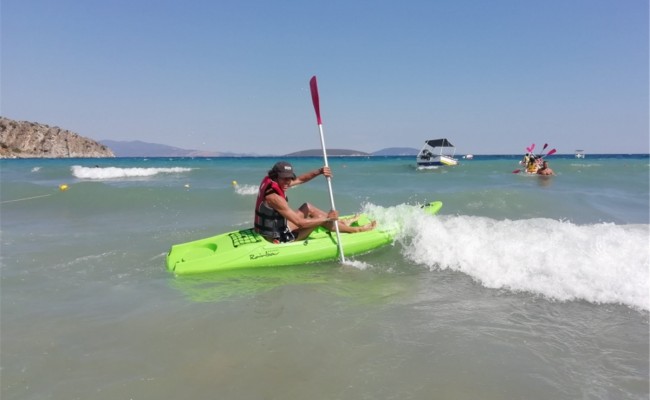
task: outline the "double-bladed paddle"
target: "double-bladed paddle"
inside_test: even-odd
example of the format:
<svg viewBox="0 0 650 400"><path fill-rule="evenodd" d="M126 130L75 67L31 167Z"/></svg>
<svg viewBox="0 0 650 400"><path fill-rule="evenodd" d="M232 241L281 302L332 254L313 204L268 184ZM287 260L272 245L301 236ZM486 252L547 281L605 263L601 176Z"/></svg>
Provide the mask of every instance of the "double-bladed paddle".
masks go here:
<svg viewBox="0 0 650 400"><path fill-rule="evenodd" d="M328 162L325 143L319 104L319 97L316 76L313 76L310 81L310 88L312 100L316 115L319 129L321 145L323 154L324 164L328 168ZM345 258L340 236L338 221L334 221L335 231L336 229L337 241L341 263L345 263ZM330 197L331 209L335 211L335 207L333 193L330 177L326 177Z"/></svg>
<svg viewBox="0 0 650 400"><path fill-rule="evenodd" d="M543 157L549 156L555 153L556 153L557 150L555 149L550 150L547 154L541 156L540 158L545 158Z"/></svg>
<svg viewBox="0 0 650 400"><path fill-rule="evenodd" d="M543 147L541 152L540 153L540 157L544 152L544 151L548 146L548 145L546 142Z"/></svg>
<svg viewBox="0 0 650 400"><path fill-rule="evenodd" d="M528 153L532 153L535 147L535 143L534 142L531 146L526 148L527 152Z"/></svg>

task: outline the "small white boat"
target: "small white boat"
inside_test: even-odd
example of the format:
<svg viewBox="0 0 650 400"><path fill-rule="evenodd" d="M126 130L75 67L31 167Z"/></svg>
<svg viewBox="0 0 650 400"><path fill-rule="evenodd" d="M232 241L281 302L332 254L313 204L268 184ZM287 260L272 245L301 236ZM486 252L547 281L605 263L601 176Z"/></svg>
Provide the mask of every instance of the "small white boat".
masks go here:
<svg viewBox="0 0 650 400"><path fill-rule="evenodd" d="M454 166L458 164L458 160L454 157L456 149L446 138L440 139L426 140L424 145L416 157L417 167Z"/></svg>
<svg viewBox="0 0 650 400"><path fill-rule="evenodd" d="M584 159L585 157L584 150L575 150L575 158L580 158Z"/></svg>

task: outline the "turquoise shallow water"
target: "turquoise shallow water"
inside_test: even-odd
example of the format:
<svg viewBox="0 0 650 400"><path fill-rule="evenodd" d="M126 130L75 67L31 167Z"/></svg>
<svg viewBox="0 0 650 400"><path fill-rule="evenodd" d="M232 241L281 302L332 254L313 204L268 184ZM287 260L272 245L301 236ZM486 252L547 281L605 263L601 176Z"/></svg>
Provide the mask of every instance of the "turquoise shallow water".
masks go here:
<svg viewBox="0 0 650 400"><path fill-rule="evenodd" d="M518 167L519 156L477 156L453 168L419 171L409 157L330 158L336 204L341 213L370 212L383 224L404 218L403 206L441 199L445 204L439 217L410 221L394 245L354 259L349 266L331 262L296 267L179 278L166 272L163 258L170 245L250 225L257 184L276 158L38 160L0 160L0 178L2 399L211 397L230 398L379 398L428 399L437 393L442 399L648 398L648 330L650 249L649 160L647 155L588 155L586 159L555 155L548 159L558 176L544 178L511 173ZM291 204L310 201L325 209L329 203L326 181L321 178L290 191ZM299 172L322 166L319 158L290 159Z"/></svg>

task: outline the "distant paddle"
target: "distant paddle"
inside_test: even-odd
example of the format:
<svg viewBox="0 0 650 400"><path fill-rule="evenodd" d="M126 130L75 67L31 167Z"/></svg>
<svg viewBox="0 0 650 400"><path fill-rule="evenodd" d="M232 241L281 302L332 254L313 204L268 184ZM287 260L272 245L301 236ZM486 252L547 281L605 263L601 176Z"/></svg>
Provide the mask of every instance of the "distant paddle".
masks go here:
<svg viewBox="0 0 650 400"><path fill-rule="evenodd" d="M545 143L539 155L535 156L538 158L541 158L545 150L548 146L548 143Z"/></svg>
<svg viewBox="0 0 650 400"><path fill-rule="evenodd" d="M316 76L313 76L310 81L310 88L312 100L316 115L319 129L322 150L323 154L324 164L328 168L328 162L321 117L320 113L319 98ZM334 221L340 257L340 262L344 264L345 260L344 253L340 236L338 221ZM335 211L335 207L333 193L330 177L326 177L327 181L331 205L331 209Z"/></svg>
<svg viewBox="0 0 650 400"><path fill-rule="evenodd" d="M551 150L546 154L540 157L541 158L548 156L549 156L556 153L556 149L555 148Z"/></svg>
<svg viewBox="0 0 650 400"><path fill-rule="evenodd" d="M543 154L545 149L548 147L548 143L545 143L543 147L541 152L540 153L540 157L542 153Z"/></svg>

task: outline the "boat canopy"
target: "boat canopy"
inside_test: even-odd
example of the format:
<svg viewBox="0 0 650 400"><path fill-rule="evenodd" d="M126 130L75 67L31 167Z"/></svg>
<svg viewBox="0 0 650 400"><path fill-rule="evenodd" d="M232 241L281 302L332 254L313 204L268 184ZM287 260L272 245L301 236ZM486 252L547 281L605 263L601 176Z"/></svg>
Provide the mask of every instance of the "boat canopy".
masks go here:
<svg viewBox="0 0 650 400"><path fill-rule="evenodd" d="M454 145L449 142L446 138L441 138L443 139L438 139L428 140L424 143L432 147L455 147Z"/></svg>

